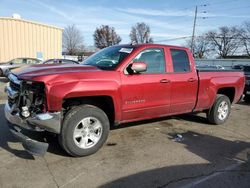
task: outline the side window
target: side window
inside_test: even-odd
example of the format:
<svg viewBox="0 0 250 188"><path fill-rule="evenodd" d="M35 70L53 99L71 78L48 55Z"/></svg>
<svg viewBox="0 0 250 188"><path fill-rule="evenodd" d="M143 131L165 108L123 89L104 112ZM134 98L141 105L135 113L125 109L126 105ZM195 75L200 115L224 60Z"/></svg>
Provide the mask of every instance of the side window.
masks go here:
<svg viewBox="0 0 250 188"><path fill-rule="evenodd" d="M22 63L25 64L29 63L28 62L28 60L27 59L23 59Z"/></svg>
<svg viewBox="0 0 250 188"><path fill-rule="evenodd" d="M28 59L27 62L27 64L36 64L38 62L36 60L32 59Z"/></svg>
<svg viewBox="0 0 250 188"><path fill-rule="evenodd" d="M13 59L11 62L15 64L18 64L23 63L23 60L21 59Z"/></svg>
<svg viewBox="0 0 250 188"><path fill-rule="evenodd" d="M172 62L173 64L174 72L190 72L190 65L188 56L186 52L186 51L183 50L171 49Z"/></svg>
<svg viewBox="0 0 250 188"><path fill-rule="evenodd" d="M54 60L52 59L53 60L48 60L44 63L47 64L54 64Z"/></svg>
<svg viewBox="0 0 250 188"><path fill-rule="evenodd" d="M144 62L146 65L147 63L147 71L144 73L165 73L165 65L164 50L160 48L149 48L151 49L146 49L142 51L134 58L133 62Z"/></svg>
<svg viewBox="0 0 250 188"><path fill-rule="evenodd" d="M73 61L69 60L63 60L62 63L67 64L77 64Z"/></svg>

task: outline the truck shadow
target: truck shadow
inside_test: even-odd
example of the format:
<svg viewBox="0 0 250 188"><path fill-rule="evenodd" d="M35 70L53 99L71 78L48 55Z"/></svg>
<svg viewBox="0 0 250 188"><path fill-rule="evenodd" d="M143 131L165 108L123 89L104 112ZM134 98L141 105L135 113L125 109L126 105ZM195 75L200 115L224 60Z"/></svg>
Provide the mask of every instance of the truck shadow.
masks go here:
<svg viewBox="0 0 250 188"><path fill-rule="evenodd" d="M20 143L12 134L9 130L7 121L4 116L4 104L0 104L0 120L1 124L0 129L0 147L9 152L20 158L31 160L35 159L33 155L29 153L25 150L23 148L17 149L16 148L10 146L14 143ZM59 144L55 135L47 133L47 132L38 133L32 132L26 132L27 136L36 139L40 141L47 141L49 144L48 152L63 156L68 156L67 153L62 150Z"/></svg>
<svg viewBox="0 0 250 188"><path fill-rule="evenodd" d="M231 187L229 188L238 187L249 187L249 174L250 162L248 161L240 166L234 171L226 170L222 173L223 170L218 170L214 167L211 166L214 164L197 164L183 165L167 167L159 168L147 171L142 172L118 179L103 185L99 186L99 188L128 188L132 187L155 188L176 188L180 187L191 188L197 188L201 187L206 188L212 188ZM228 166L230 167L234 165Z"/></svg>
<svg viewBox="0 0 250 188"><path fill-rule="evenodd" d="M182 121L182 120L191 122L200 123L206 126L209 125L211 125L205 117L199 116L198 115L193 113L188 113L190 114L184 114L180 115L170 116L165 117L157 118L146 120L134 122L121 124L116 126L111 126L111 130L120 129L128 127L131 127L140 125L144 124L145 127L145 124L149 124L174 119Z"/></svg>
<svg viewBox="0 0 250 188"><path fill-rule="evenodd" d="M231 182L229 183L230 187L245 187L249 186L250 170L250 143L241 141L229 141L216 137L189 131L183 134L183 139L180 144L184 145L187 150L192 153L208 161L207 164L194 164L171 166L145 171L134 174L112 181L101 186L102 188L129 187L180 187L181 185L188 185L189 181L197 180L199 178L205 178L218 172L218 175L216 181L207 179L203 184L196 186L193 185L188 187L227 187L225 183ZM238 180L230 182L231 180L232 176ZM172 139L172 135L168 135L168 139ZM240 178L234 175L237 175L244 178ZM241 160L241 163L237 162Z"/></svg>
<svg viewBox="0 0 250 188"><path fill-rule="evenodd" d="M17 140L12 134L9 130L7 123L4 116L4 105L2 104L0 104L0 120L1 124L0 129L0 147L11 153L20 158L28 159L33 160L34 158L33 156L24 150L14 149L16 148L11 147L11 143L15 143L18 142Z"/></svg>
<svg viewBox="0 0 250 188"><path fill-rule="evenodd" d="M174 118L172 119L182 120L191 122L200 123L204 125L212 125L208 122L207 118L200 116L197 114L190 113L188 114L184 114L172 117Z"/></svg>
<svg viewBox="0 0 250 188"><path fill-rule="evenodd" d="M26 159L34 159L33 155L30 154L23 149L18 150L11 147L11 143L19 142L17 141L9 130L7 123L4 116L4 104L0 104L0 120L1 124L0 129L0 147L1 147L7 151L17 156L18 157ZM118 126L113 126L111 127L111 131L117 129L119 129L141 125L146 126L156 122L163 121L165 121L173 119L181 120L193 122L204 124L205 126L208 125L206 118L192 114L184 114L182 115L174 116L170 117L166 117L148 120L141 121L130 123L122 124ZM36 134L35 135L33 131L30 135L28 132L28 136L33 137L31 138L36 138L41 141L45 141L49 143L48 153L49 152L57 155L64 156L69 156L60 146L59 144L56 136L52 134L48 134L47 132L43 133ZM171 123L164 122L164 124L168 124L170 125Z"/></svg>
<svg viewBox="0 0 250 188"><path fill-rule="evenodd" d="M242 101L238 102L237 104L241 105L248 106L250 107L250 102Z"/></svg>
<svg viewBox="0 0 250 188"><path fill-rule="evenodd" d="M0 128L0 147L13 154L18 157L26 159L34 159L34 156L30 154L26 151L23 149L18 150L11 147L11 143L14 143L19 141L12 135L12 134L9 130L7 122L5 119L4 114L4 104L0 104L0 121L2 125ZM206 119L202 119L202 117L199 117L192 114L187 114L183 115L170 117L166 117L148 120L141 121L130 123L122 124L118 126L113 126L111 127L111 131L117 129L141 125L147 126L147 124L150 124L155 122L168 120L173 119L183 120L202 123L206 123ZM40 141L45 141L49 143L48 153L49 152L57 155L64 156L69 156L60 146L56 135L45 132L46 133L41 133L27 132L26 134L30 137L36 139Z"/></svg>

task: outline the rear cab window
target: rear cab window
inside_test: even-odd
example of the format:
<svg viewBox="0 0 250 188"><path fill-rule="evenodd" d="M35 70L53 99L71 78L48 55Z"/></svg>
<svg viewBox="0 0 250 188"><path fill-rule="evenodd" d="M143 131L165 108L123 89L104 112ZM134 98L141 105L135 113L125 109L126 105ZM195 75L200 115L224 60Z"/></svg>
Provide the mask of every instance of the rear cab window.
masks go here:
<svg viewBox="0 0 250 188"><path fill-rule="evenodd" d="M190 64L188 55L186 51L185 50L175 49L170 49L171 53L172 60L173 66L173 71L176 73L181 73L190 72Z"/></svg>

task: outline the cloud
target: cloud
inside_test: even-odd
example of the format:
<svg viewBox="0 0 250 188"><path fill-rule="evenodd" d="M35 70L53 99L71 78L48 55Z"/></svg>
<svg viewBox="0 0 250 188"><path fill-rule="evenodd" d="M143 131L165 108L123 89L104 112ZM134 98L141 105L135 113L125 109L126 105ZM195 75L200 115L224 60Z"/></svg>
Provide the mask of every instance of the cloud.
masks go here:
<svg viewBox="0 0 250 188"><path fill-rule="evenodd" d="M187 9L181 10L173 10L167 9L163 10L155 9L147 9L131 8L127 8L125 9L121 8L117 8L119 11L131 14L143 15L150 16L165 16L176 17L180 17L184 16L193 17L194 15L194 11L188 10Z"/></svg>
<svg viewBox="0 0 250 188"><path fill-rule="evenodd" d="M117 33L122 36L123 41L121 42L125 43L129 42L129 34L132 26L139 22L144 22L150 26L151 30L151 34L156 40L170 38L174 38L179 37L185 35L189 35L191 32L191 27L192 23L187 21L185 23L177 21L173 22L171 17L168 19L163 19L153 16L178 16L174 19L182 20L184 15L185 15L184 19L190 19L191 22L193 17L189 17L194 13L191 11L157 10L151 9L134 9L130 8L126 9L105 7L103 6L96 6L84 5L80 6L75 3L62 2L58 3L47 1L43 1L29 0L30 4L32 4L32 10L30 7L26 7L24 11L25 11L27 15L31 15L32 13L37 12L36 16L38 20L43 22L52 24L56 24L61 27L66 27L67 25L74 24L80 29L83 34L86 43L91 44L93 43L93 34L96 28L102 25L109 25L115 28ZM45 12L47 13L42 16L41 15ZM136 11L136 14L132 13Z"/></svg>
<svg viewBox="0 0 250 188"><path fill-rule="evenodd" d="M53 6L46 3L44 3L41 1L31 0L32 2L41 6L45 8L46 9L47 9L52 12L64 18L64 19L71 20L72 20L72 17L65 13L65 11L61 11L61 10Z"/></svg>
<svg viewBox="0 0 250 188"><path fill-rule="evenodd" d="M212 18L224 17L227 18L250 18L250 15L235 15L229 14L231 15L227 14L209 14L205 15L205 17Z"/></svg>
<svg viewBox="0 0 250 188"><path fill-rule="evenodd" d="M121 8L117 8L117 10L122 12L136 15L153 16L172 17L194 17L194 11L187 9L180 10L170 9L166 9L162 10L158 9L149 9L131 8L124 8L126 9ZM237 18L250 18L250 16L248 15L241 15L223 14L207 13L205 14L201 13L197 14L201 17L203 16L208 17L218 17Z"/></svg>

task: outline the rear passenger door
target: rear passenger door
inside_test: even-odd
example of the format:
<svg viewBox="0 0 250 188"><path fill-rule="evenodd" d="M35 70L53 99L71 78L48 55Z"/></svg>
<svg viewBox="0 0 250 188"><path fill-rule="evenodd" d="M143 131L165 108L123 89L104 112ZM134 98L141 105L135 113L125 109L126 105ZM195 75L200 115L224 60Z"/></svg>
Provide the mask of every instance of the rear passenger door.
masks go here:
<svg viewBox="0 0 250 188"><path fill-rule="evenodd" d="M169 51L172 63L172 72L170 80L171 80L171 98L170 113L173 114L180 113L191 112L192 110L195 106L197 96L198 84L198 80L195 68L193 67L191 63L195 63L189 61L189 57L186 51L182 49L178 49L170 48Z"/></svg>

